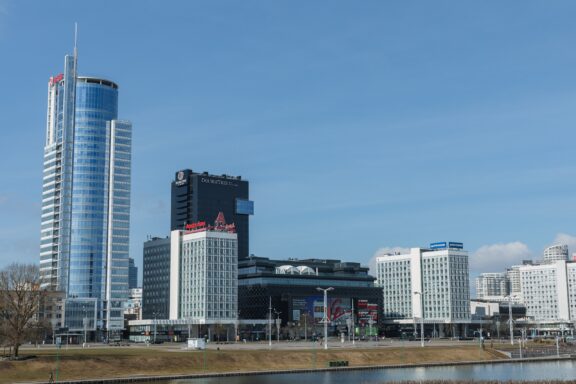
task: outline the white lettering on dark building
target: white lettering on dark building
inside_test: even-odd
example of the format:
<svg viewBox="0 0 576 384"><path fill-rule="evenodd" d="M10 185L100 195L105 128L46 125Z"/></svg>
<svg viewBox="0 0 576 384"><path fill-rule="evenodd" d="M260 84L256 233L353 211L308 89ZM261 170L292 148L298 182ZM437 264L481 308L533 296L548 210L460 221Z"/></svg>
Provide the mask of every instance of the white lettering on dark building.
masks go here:
<svg viewBox="0 0 576 384"><path fill-rule="evenodd" d="M202 177L201 180L202 183L215 184L225 186L238 187L238 184L232 181L228 180L222 180L218 179L206 178Z"/></svg>

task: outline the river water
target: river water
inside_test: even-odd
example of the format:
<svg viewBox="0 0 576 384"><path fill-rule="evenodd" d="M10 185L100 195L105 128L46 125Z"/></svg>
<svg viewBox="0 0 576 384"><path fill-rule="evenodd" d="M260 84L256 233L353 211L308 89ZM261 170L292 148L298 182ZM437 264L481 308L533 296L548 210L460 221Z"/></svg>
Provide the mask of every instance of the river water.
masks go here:
<svg viewBox="0 0 576 384"><path fill-rule="evenodd" d="M414 381L429 380L555 380L571 381L576 380L576 361L555 361L549 362L503 363L495 364L477 364L454 366L403 368L393 368L369 370L357 370L307 373L259 375L236 376L163 381L162 384L263 384L267 383L282 384L348 384L352 383L373 384L379 384L395 381L416 380Z"/></svg>

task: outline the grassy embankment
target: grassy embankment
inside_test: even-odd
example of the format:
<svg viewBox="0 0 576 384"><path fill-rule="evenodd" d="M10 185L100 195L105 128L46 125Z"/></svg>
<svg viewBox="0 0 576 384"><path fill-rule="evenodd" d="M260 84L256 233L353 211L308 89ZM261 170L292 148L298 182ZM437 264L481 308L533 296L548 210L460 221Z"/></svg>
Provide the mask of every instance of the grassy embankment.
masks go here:
<svg viewBox="0 0 576 384"><path fill-rule="evenodd" d="M348 360L351 366L387 365L444 362L478 361L504 358L499 354L488 349L484 351L472 346L458 346L454 347L400 348L317 350L220 350L194 351L167 350L163 348L143 348L139 347L121 348L62 349L59 358L54 350L24 351L24 354L35 354L36 358L23 361L0 361L0 383L12 383L20 381L47 381L51 371L58 369L58 380L119 377L131 377L141 375L169 375L214 372L250 371L325 368L330 360Z"/></svg>

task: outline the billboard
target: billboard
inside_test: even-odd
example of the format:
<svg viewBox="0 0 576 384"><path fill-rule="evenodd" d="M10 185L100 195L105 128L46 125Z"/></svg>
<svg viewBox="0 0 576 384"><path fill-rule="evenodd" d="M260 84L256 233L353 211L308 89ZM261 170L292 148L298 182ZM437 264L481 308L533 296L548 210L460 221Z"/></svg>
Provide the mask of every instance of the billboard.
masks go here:
<svg viewBox="0 0 576 384"><path fill-rule="evenodd" d="M235 213L238 214L254 215L254 202L250 200L244 199L236 198L236 209Z"/></svg>
<svg viewBox="0 0 576 384"><path fill-rule="evenodd" d="M301 316L307 314L308 316L308 321L321 324L324 317L324 301L323 296L306 296L308 297L293 298L292 303L292 320L299 320ZM328 297L327 304L327 311L329 320L331 324L340 325L346 325L346 320L350 315L352 306L352 302L350 298Z"/></svg>
<svg viewBox="0 0 576 384"><path fill-rule="evenodd" d="M355 323L361 326L368 326L371 318L374 324L378 321L378 305L367 300L355 299L353 304L352 298L328 297L328 303L327 307L328 317L331 325L337 325L346 326L346 320L351 316L353 308L355 313ZM303 315L307 314L309 322L321 324L324 317L323 307L324 303L323 296L311 296L296 298L292 298L292 321L299 321Z"/></svg>
<svg viewBox="0 0 576 384"><path fill-rule="evenodd" d="M371 321L374 325L378 320L378 304L368 302L368 300L357 300L356 320L359 325L362 326L370 325Z"/></svg>

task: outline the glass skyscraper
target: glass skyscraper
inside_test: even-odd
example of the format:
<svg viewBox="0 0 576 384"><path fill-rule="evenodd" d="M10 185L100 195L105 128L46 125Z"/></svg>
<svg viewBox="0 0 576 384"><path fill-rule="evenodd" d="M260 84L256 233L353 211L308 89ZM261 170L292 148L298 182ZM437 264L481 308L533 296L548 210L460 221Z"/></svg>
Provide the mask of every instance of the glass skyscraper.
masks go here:
<svg viewBox="0 0 576 384"><path fill-rule="evenodd" d="M43 180L40 264L43 286L48 289L66 292L64 324L71 331L86 327L100 337L105 337L111 331L121 330L123 326L122 302L128 299L129 227L131 171L131 122L118 120L118 84L108 80L77 75L77 53L65 57L64 73L50 78L48 86L48 106Z"/></svg>

